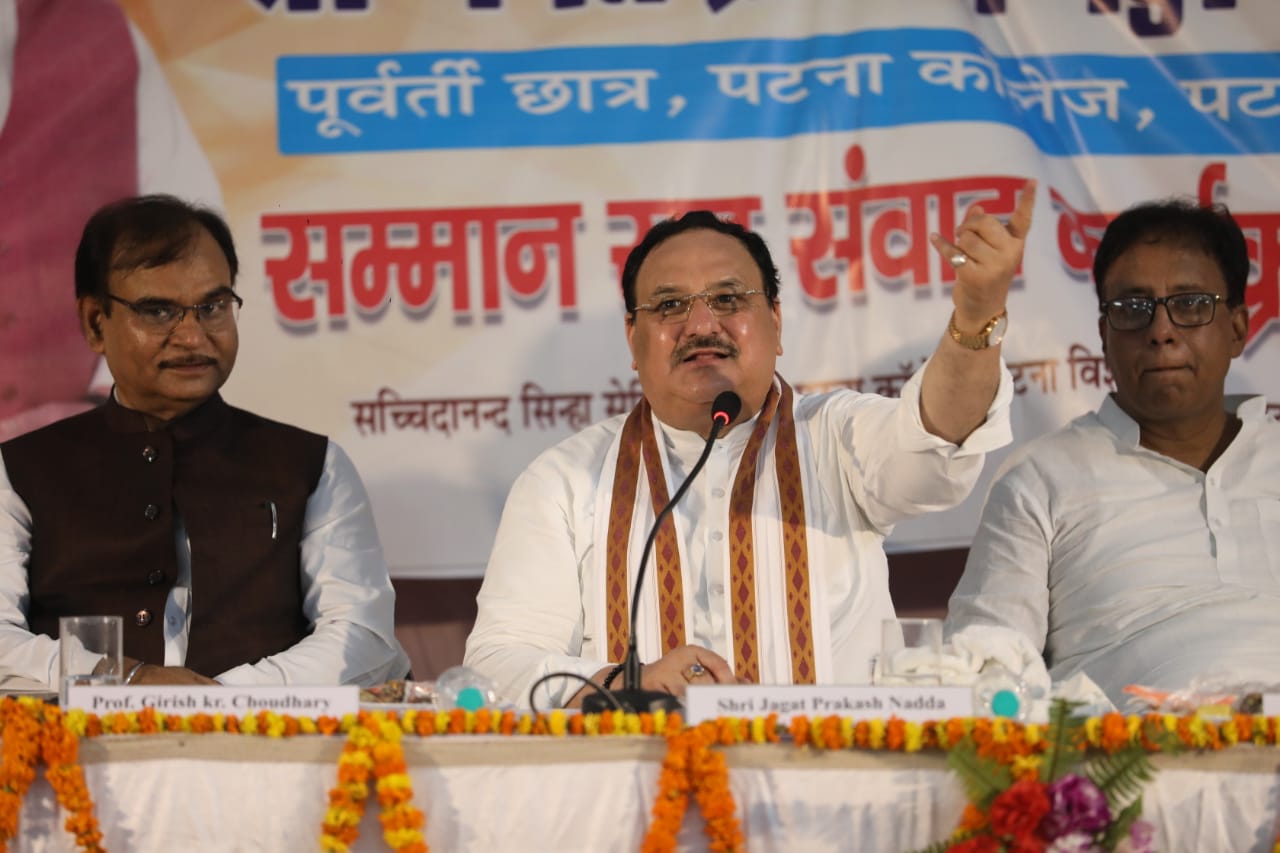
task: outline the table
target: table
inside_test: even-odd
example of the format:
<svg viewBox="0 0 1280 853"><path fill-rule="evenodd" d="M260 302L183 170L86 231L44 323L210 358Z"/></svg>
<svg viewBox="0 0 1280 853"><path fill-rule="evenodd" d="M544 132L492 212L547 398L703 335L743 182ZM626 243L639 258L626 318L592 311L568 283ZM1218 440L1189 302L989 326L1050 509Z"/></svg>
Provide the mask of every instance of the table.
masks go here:
<svg viewBox="0 0 1280 853"><path fill-rule="evenodd" d="M82 742L81 758L109 850L118 851L317 851L319 831L343 738L304 736L281 740L230 734L102 736ZM603 737L581 738L473 736L405 738L404 746L418 806L427 813L426 839L434 851L638 851L655 793L665 742L658 738ZM924 847L953 830L966 798L940 754L799 750L788 744L727 747L731 785L751 851L901 851ZM1154 757L1159 772L1145 794L1146 818L1156 824L1158 849L1166 851L1269 853L1280 828L1280 749L1244 746L1216 753ZM72 838L62 829L55 799L41 773L26 798L16 851L70 851ZM355 851L386 850L371 802ZM691 804L680 840L682 850L705 849L696 804Z"/></svg>

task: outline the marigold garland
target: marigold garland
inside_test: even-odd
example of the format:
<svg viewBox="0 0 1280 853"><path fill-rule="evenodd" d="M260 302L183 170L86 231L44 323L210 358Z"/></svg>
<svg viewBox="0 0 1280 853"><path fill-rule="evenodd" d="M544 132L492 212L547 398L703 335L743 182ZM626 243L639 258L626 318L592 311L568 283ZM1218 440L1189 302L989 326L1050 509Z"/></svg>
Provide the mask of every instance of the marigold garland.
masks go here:
<svg viewBox="0 0 1280 853"><path fill-rule="evenodd" d="M367 712L343 717L298 718L266 711L240 717L219 714L169 715L149 710L92 715L75 709L63 713L31 698L0 698L0 853L17 833L20 807L41 760L47 765L47 778L68 815L65 825L82 850L100 850L102 838L78 758L78 739L108 734L197 733L221 732L259 737L344 734L346 739L323 823L321 847L344 852L355 839L371 790L380 805L384 841L396 851L425 851L424 814L412 804L413 793L403 753L402 736L493 734L508 736L660 736L668 741L644 850L672 850L691 796L697 800L713 850L741 850L745 842L730 789L724 753L712 747L749 743L776 743L789 734L797 748L914 752L948 751L966 739L980 754L1007 765L1016 780L1034 780L1039 775L1046 734L1043 726L980 718L958 718L927 722L795 716L784 726L775 717L723 718L687 728L678 715L607 712L596 715L572 715L559 711L535 715L508 710ZM1222 749L1239 744L1277 746L1280 718L1240 714L1224 720L1164 714L1133 716L1109 714L1087 720L1080 730L1078 748L1112 754L1137 746L1148 752ZM991 816L967 807L957 827L957 837L984 831Z"/></svg>
<svg viewBox="0 0 1280 853"><path fill-rule="evenodd" d="M102 837L78 757L79 736L65 725L65 717L59 709L30 698L3 697L0 701L0 853L7 851L9 841L17 835L22 800L33 781L37 762L42 760L46 766L46 777L59 803L68 814L63 827L73 835L77 847L86 851L102 851Z"/></svg>
<svg viewBox="0 0 1280 853"><path fill-rule="evenodd" d="M322 823L321 849L344 853L358 837L358 829L369 794L368 780L371 775L375 780L376 798L381 808L380 820L384 839L391 848L399 853L427 853L428 847L423 836L424 814L412 805L413 790L401 744L402 731L414 731L412 723L402 724L395 713L361 711L353 724L343 721L348 730L348 740L339 759L337 784L330 792L330 806ZM487 731L487 716L482 721L482 727Z"/></svg>

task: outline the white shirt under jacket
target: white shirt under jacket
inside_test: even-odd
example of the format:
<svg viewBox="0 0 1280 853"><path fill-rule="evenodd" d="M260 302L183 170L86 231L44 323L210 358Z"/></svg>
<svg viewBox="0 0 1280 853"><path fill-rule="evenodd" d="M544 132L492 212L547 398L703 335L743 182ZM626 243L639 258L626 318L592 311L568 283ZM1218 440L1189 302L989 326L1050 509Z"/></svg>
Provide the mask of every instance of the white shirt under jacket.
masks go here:
<svg viewBox="0 0 1280 853"><path fill-rule="evenodd" d="M1095 413L1082 416L1063 429L1025 445L1008 460L993 485L962 578L949 604L948 633L974 623L1008 626L1023 632L1044 652L1055 682L1083 670L1122 708L1127 684L1141 684L1172 690L1186 688L1197 678L1225 683L1255 680L1280 684L1280 425L1268 419L1262 397L1228 397L1225 405L1243 421L1238 435L1206 473L1139 446L1139 427L1109 396Z"/></svg>
<svg viewBox="0 0 1280 853"><path fill-rule="evenodd" d="M987 452L1011 441L1009 417L1012 383L1002 364L1000 386L984 423L960 447L928 433L921 422L919 394L925 365L903 387L900 400L845 390L795 396L794 409L806 514L816 673L819 683L867 683L879 645L881 620L893 617L883 542L895 523L910 516L956 505L972 490ZM570 672L589 677L609 664L602 592L610 498L619 434L627 416L620 415L588 428L540 455L518 478L509 494L478 599L478 619L467 643L465 662L494 679L504 699L526 705L533 682L551 672ZM674 512L681 558L687 642L712 649L731 663L728 525L730 490L755 421L740 424L717 442L708 462ZM781 526L776 520L777 483L772 461L777 432L776 419L765 445L770 461L758 474L755 507L756 568L761 682L788 683L792 678L786 627ZM705 443L701 436L665 426L654 420L672 495L694 465ZM652 561L646 574L637 634L642 661L661 657ZM641 476L631 540L629 576L634 589L636 564L654 517L645 477ZM584 685L567 678L550 680L537 696L539 707L562 705Z"/></svg>
<svg viewBox="0 0 1280 853"><path fill-rule="evenodd" d="M351 460L339 446L329 440L320 480L307 501L300 547L304 615L314 627L313 633L283 652L233 668L214 677L225 685L372 685L405 675L410 662L394 635L394 595L366 491ZM28 595L27 564L30 548L30 514L24 502L14 493L0 455L0 689L56 689L60 649L58 640L29 632L24 611ZM199 594L199 586L192 584L189 544L180 526L175 532L180 574L166 601L164 628L165 666L182 666L186 659L191 599Z"/></svg>

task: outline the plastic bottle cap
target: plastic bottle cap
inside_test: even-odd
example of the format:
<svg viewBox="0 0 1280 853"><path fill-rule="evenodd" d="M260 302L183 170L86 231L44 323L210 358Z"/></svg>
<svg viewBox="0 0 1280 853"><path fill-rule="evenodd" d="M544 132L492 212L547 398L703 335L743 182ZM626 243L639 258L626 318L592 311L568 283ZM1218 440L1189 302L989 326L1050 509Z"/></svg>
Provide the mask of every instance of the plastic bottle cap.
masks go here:
<svg viewBox="0 0 1280 853"><path fill-rule="evenodd" d="M1009 690L999 690L994 693L991 700L991 710L994 715L1002 717L1016 717L1020 708L1020 702L1016 694Z"/></svg>
<svg viewBox="0 0 1280 853"><path fill-rule="evenodd" d="M457 707L470 711L475 711L485 706L485 698L483 692L479 689L471 685L460 690L457 695L456 702Z"/></svg>

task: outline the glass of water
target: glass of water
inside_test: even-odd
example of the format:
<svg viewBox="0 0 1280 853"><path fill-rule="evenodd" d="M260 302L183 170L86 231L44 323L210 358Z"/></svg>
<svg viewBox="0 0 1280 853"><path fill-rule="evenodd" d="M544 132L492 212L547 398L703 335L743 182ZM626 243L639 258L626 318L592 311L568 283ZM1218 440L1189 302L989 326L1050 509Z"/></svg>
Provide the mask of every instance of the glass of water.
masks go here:
<svg viewBox="0 0 1280 853"><path fill-rule="evenodd" d="M122 679L123 617L114 616L85 616L63 617L59 619L60 665L60 701L64 708L68 700L67 690L70 685L119 685Z"/></svg>
<svg viewBox="0 0 1280 853"><path fill-rule="evenodd" d="M882 638L879 667L880 683L888 685L937 685L941 682L940 673L942 634L941 620L928 618L885 619L882 624Z"/></svg>

